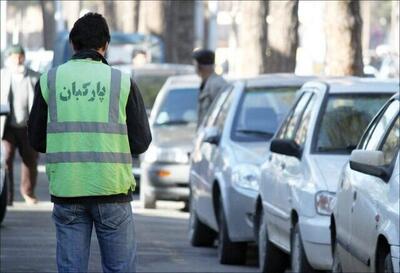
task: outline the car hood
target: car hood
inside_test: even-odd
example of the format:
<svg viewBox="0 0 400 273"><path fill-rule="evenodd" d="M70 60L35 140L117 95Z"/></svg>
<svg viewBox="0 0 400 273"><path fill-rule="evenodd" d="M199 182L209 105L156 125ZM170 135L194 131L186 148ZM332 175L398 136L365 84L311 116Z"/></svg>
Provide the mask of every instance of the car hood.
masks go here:
<svg viewBox="0 0 400 273"><path fill-rule="evenodd" d="M232 142L231 148L237 163L242 163L253 164L258 166L264 162L267 156L269 149L269 142Z"/></svg>
<svg viewBox="0 0 400 273"><path fill-rule="evenodd" d="M188 150L189 153L192 149L193 145L193 140L195 136L196 130L196 125L184 125L162 126L152 126L152 135L153 139L152 144L158 147L163 148L173 148L177 147Z"/></svg>
<svg viewBox="0 0 400 273"><path fill-rule="evenodd" d="M327 155L313 155L311 158L312 163L318 170L325 183L326 189L320 189L323 190L327 190L331 192L336 192L337 190L338 183L343 167L348 161L350 155L334 155L331 154Z"/></svg>

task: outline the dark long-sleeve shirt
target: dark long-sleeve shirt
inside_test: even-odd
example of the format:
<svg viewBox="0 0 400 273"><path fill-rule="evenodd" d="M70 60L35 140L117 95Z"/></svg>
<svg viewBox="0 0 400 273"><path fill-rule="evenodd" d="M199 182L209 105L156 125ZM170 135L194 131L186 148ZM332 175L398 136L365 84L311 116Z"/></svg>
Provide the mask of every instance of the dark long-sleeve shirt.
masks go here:
<svg viewBox="0 0 400 273"><path fill-rule="evenodd" d="M133 80L131 80L131 87L126 107L126 120L130 150L133 156L146 151L151 142L152 138L145 106L141 95L139 89ZM48 106L42 95L39 81L35 87L35 94L32 108L30 114L28 124L28 135L31 146L37 151L42 153L46 152L47 121L48 115ZM122 194L107 196L84 197L68 198L63 198L52 196L52 201L58 203L90 202L94 201L101 202L121 202L133 200L130 192L128 195ZM85 59L89 58L95 60L108 64L102 55L92 50L78 52L71 58L76 59Z"/></svg>

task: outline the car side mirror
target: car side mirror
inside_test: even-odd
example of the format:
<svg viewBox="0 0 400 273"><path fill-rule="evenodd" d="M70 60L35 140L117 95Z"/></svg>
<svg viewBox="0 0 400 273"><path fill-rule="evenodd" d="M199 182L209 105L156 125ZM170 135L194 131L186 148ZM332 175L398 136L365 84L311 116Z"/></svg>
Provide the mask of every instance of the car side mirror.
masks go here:
<svg viewBox="0 0 400 273"><path fill-rule="evenodd" d="M388 171L384 164L384 155L382 151L366 150L353 150L350 157L350 168L353 170L374 176L378 177L386 181L389 179Z"/></svg>
<svg viewBox="0 0 400 273"><path fill-rule="evenodd" d="M299 145L293 140L287 139L273 139L271 142L270 147L270 151L276 153L285 155L289 156L293 156L300 159L301 157L301 149Z"/></svg>
<svg viewBox="0 0 400 273"><path fill-rule="evenodd" d="M209 127L204 129L204 135L203 142L206 142L215 145L219 145L220 139L220 135L219 130L215 127Z"/></svg>

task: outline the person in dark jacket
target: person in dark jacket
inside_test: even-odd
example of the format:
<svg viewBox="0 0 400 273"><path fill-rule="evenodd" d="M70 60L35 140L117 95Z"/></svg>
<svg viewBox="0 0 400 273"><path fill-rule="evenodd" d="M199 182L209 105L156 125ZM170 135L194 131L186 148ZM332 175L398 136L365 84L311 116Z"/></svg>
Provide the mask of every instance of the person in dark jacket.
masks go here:
<svg viewBox="0 0 400 273"><path fill-rule="evenodd" d="M6 117L1 117L0 127L0 135L2 138L2 144L4 148L5 168L8 185L8 198L7 196L8 205L12 205L14 198L14 159L17 149L22 159L21 166L21 176L20 191L26 203L30 205L37 203L37 199L34 192L37 179L37 166L38 154L29 144L27 136L27 123L34 96L34 87L40 75L26 67L25 62L25 51L21 45L12 45L6 52L6 63L5 68L1 69L1 104L10 106L10 114Z"/></svg>
<svg viewBox="0 0 400 273"><path fill-rule="evenodd" d="M212 103L221 91L228 86L228 84L223 77L215 73L215 54L213 51L205 49L198 49L193 52L192 56L195 61L196 69L197 74L199 75L202 81L200 87L198 102L198 127L204 119L204 117Z"/></svg>
<svg viewBox="0 0 400 273"><path fill-rule="evenodd" d="M136 256L136 246L131 204L135 183L131 171L132 154L141 154L146 151L152 139L144 103L137 85L127 75L109 66L104 56L110 41L110 33L104 17L95 13L89 13L76 21L70 33L70 38L75 54L70 61L43 74L35 89L35 96L28 124L29 143L39 152L46 153L46 170L50 184L51 199L54 203L53 220L56 226L57 246L57 266L59 272L87 272L91 235L94 224L100 247L104 272L135 272Z"/></svg>

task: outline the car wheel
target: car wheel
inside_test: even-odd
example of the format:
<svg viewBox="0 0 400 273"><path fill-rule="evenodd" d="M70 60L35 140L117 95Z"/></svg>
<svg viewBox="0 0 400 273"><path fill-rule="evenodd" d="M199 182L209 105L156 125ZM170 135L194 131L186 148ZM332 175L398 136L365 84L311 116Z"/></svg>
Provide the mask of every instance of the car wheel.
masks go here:
<svg viewBox="0 0 400 273"><path fill-rule="evenodd" d="M293 229L291 235L291 271L294 272L298 273L305 272L305 273L314 272L313 268L310 265L307 259L304 249L301 237L299 226L298 222Z"/></svg>
<svg viewBox="0 0 400 273"><path fill-rule="evenodd" d="M147 193L143 193L143 204L145 209L155 209L156 207L156 199L154 195L152 194Z"/></svg>
<svg viewBox="0 0 400 273"><path fill-rule="evenodd" d="M387 247L382 247L378 252L382 254L378 254L378 264L377 272L380 273L393 273L394 271L392 262L391 258L390 249Z"/></svg>
<svg viewBox="0 0 400 273"><path fill-rule="evenodd" d="M1 224L5 216L7 207L8 186L8 181L4 178L3 189L1 190L0 201L0 224Z"/></svg>
<svg viewBox="0 0 400 273"><path fill-rule="evenodd" d="M332 269L332 273L342 273L343 271L339 256L338 249L337 240L335 240L333 252L333 260Z"/></svg>
<svg viewBox="0 0 400 273"><path fill-rule="evenodd" d="M219 203L218 218L219 229L218 238L218 254L219 260L221 264L225 264L240 265L246 263L246 256L247 244L244 242L232 242L229 237L228 232L228 228L225 216L223 206L221 198Z"/></svg>
<svg viewBox="0 0 400 273"><path fill-rule="evenodd" d="M199 220L194 207L193 201L190 201L190 207L189 230L189 239L192 246L196 246L201 247L199 246L208 247L213 246L216 236L216 232L203 223Z"/></svg>
<svg viewBox="0 0 400 273"><path fill-rule="evenodd" d="M277 273L284 272L286 267L287 262L286 259L286 255L271 242L269 240L266 221L262 210L260 213L260 224L258 236L258 243L259 265L260 269L262 273Z"/></svg>

